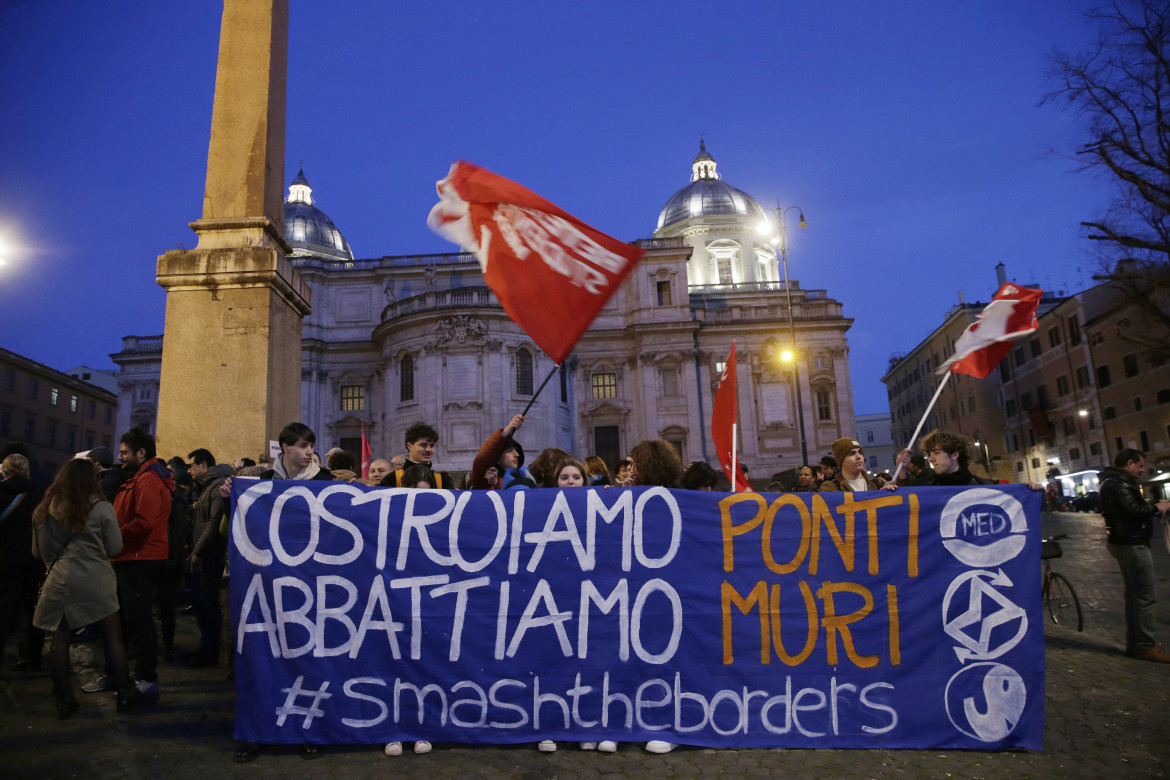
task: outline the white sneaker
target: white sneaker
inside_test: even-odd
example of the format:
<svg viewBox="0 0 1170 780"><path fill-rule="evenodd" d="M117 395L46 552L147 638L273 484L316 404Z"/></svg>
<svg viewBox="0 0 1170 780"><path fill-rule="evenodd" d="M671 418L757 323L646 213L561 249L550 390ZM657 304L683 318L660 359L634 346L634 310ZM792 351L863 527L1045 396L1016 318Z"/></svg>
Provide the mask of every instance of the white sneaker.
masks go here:
<svg viewBox="0 0 1170 780"><path fill-rule="evenodd" d="M401 742L396 741L394 742L390 742L385 745L384 752L385 756L400 756L403 751Z"/></svg>
<svg viewBox="0 0 1170 780"><path fill-rule="evenodd" d="M425 754L432 751L432 744L428 741L417 741L414 743L413 752L416 754Z"/></svg>
<svg viewBox="0 0 1170 780"><path fill-rule="evenodd" d="M663 754L668 753L674 750L677 744L659 740L653 740L645 743L645 751L655 754Z"/></svg>
<svg viewBox="0 0 1170 780"><path fill-rule="evenodd" d="M608 740L603 740L596 745L599 752L608 753L615 753L618 748L618 744L616 741Z"/></svg>
<svg viewBox="0 0 1170 780"><path fill-rule="evenodd" d="M598 747L596 742L579 742L579 749L587 751L594 750Z"/></svg>
<svg viewBox="0 0 1170 780"><path fill-rule="evenodd" d="M557 751L557 745L555 741L551 740L544 740L538 743L538 750L541 752L551 753Z"/></svg>
<svg viewBox="0 0 1170 780"><path fill-rule="evenodd" d="M81 690L87 693L93 693L113 690L114 686L114 678L110 674L105 674L81 686Z"/></svg>

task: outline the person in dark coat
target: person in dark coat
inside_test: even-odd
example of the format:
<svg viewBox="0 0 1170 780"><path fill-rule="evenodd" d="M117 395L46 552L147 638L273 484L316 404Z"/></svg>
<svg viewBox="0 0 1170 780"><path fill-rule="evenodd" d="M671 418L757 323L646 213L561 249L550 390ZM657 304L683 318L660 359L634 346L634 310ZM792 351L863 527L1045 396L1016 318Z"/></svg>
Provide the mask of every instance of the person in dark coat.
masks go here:
<svg viewBox="0 0 1170 780"><path fill-rule="evenodd" d="M13 454L6 457L0 465L0 586L0 662L7 645L7 631L18 620L23 629L24 637L14 669L39 672L45 632L34 625L32 619L39 587L44 574L44 566L32 553L32 515L41 498L41 492L30 479L29 461L23 454Z"/></svg>

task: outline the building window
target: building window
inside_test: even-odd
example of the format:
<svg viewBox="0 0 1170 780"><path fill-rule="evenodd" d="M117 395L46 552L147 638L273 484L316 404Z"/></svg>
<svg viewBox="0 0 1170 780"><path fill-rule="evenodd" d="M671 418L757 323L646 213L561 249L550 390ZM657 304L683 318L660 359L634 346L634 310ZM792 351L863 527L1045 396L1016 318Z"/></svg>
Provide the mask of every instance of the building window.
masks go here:
<svg viewBox="0 0 1170 780"><path fill-rule="evenodd" d="M1051 349L1057 347L1061 342L1061 335L1059 326L1055 326L1049 329L1048 334Z"/></svg>
<svg viewBox="0 0 1170 780"><path fill-rule="evenodd" d="M364 385L343 385L340 390L341 394L340 399L340 411L362 411L365 407L365 389Z"/></svg>
<svg viewBox="0 0 1170 780"><path fill-rule="evenodd" d="M104 424L112 424L113 418L114 408L107 406L104 410Z"/></svg>
<svg viewBox="0 0 1170 780"><path fill-rule="evenodd" d="M1016 471L1019 473L1024 471L1024 462L1019 460L1016 464Z"/></svg>
<svg viewBox="0 0 1170 780"><path fill-rule="evenodd" d="M1030 347L1031 357L1035 358L1040 356L1042 350L1040 342L1038 338L1032 338L1029 345Z"/></svg>
<svg viewBox="0 0 1170 780"><path fill-rule="evenodd" d="M1080 366L1075 370L1077 388L1082 389L1089 385L1089 370L1087 366Z"/></svg>
<svg viewBox="0 0 1170 780"><path fill-rule="evenodd" d="M59 389L56 387L51 387L50 392L50 404L53 406L57 406L59 398Z"/></svg>
<svg viewBox="0 0 1170 780"><path fill-rule="evenodd" d="M878 461L877 456L870 456L868 460L868 466L870 470L876 469L878 465Z"/></svg>
<svg viewBox="0 0 1170 780"><path fill-rule="evenodd" d="M828 421L832 419L831 398L829 391L822 390L816 392L816 400L818 420L823 421Z"/></svg>
<svg viewBox="0 0 1170 780"><path fill-rule="evenodd" d="M967 403L967 412L974 412L976 408L975 400L975 396L973 394L968 396Z"/></svg>
<svg viewBox="0 0 1170 780"><path fill-rule="evenodd" d="M616 398L617 394L616 381L616 373L594 373L591 377L592 394L594 399Z"/></svg>
<svg viewBox="0 0 1170 780"><path fill-rule="evenodd" d="M1012 417L1016 415L1017 411L1015 399L1008 399L1005 404L1005 410L1008 417Z"/></svg>
<svg viewBox="0 0 1170 780"><path fill-rule="evenodd" d="M1079 460L1081 456L1079 448L1070 448L1069 452L1070 460Z"/></svg>
<svg viewBox="0 0 1170 780"><path fill-rule="evenodd" d="M8 408L0 409L0 436L9 436L11 428L11 410Z"/></svg>
<svg viewBox="0 0 1170 780"><path fill-rule="evenodd" d="M671 286L669 281L660 281L656 283L657 301L658 306L672 306Z"/></svg>
<svg viewBox="0 0 1170 780"><path fill-rule="evenodd" d="M522 348L516 352L516 392L520 395L532 395L534 386L533 381L533 362L531 353L527 350Z"/></svg>
<svg viewBox="0 0 1170 780"><path fill-rule="evenodd" d="M1146 452L1150 450L1150 445L1147 433L1145 430L1139 431L1140 446L1141 452Z"/></svg>
<svg viewBox="0 0 1170 780"><path fill-rule="evenodd" d="M1047 409L1049 405L1049 399L1046 384L1042 383L1037 388L1037 404L1043 409Z"/></svg>
<svg viewBox="0 0 1170 780"><path fill-rule="evenodd" d="M152 390L150 386L140 387L138 394L138 400L143 401L147 401L151 400L152 396Z"/></svg>
<svg viewBox="0 0 1170 780"><path fill-rule="evenodd" d="M14 390L16 375L14 371L10 370L5 370L4 375L4 390L10 392Z"/></svg>
<svg viewBox="0 0 1170 780"><path fill-rule="evenodd" d="M75 394L71 394L70 399L70 413L77 413L78 401L78 396Z"/></svg>
<svg viewBox="0 0 1170 780"><path fill-rule="evenodd" d="M1094 442L1090 444L1089 451L1091 456L1101 456L1101 446L1099 442Z"/></svg>
<svg viewBox="0 0 1170 780"><path fill-rule="evenodd" d="M39 391L39 384L38 380L34 378L29 378L27 387L29 399L35 400Z"/></svg>
<svg viewBox="0 0 1170 780"><path fill-rule="evenodd" d="M1029 428L1028 431L1029 447L1036 447L1036 440L1035 431L1033 428Z"/></svg>
<svg viewBox="0 0 1170 780"><path fill-rule="evenodd" d="M1032 468L1039 468L1040 466L1040 462L1039 458L1034 457L1031 462Z"/></svg>
<svg viewBox="0 0 1170 780"><path fill-rule="evenodd" d="M1063 396L1069 394L1070 390L1070 384L1067 375L1062 375L1057 378L1056 386L1057 385L1058 396Z"/></svg>
<svg viewBox="0 0 1170 780"><path fill-rule="evenodd" d="M867 431L866 433L867 439L867 443L874 443L874 431Z"/></svg>
<svg viewBox="0 0 1170 780"><path fill-rule="evenodd" d="M1021 347L1014 349L1013 354L1016 367L1023 365L1026 360L1024 349Z"/></svg>
<svg viewBox="0 0 1170 780"><path fill-rule="evenodd" d="M95 441L94 433L91 431L86 431L84 439L85 441L84 449L89 450L93 449L95 445L94 443Z"/></svg>
<svg viewBox="0 0 1170 780"><path fill-rule="evenodd" d="M56 447L57 427L57 421L53 419L48 419L46 422L46 443L48 447Z"/></svg>
<svg viewBox="0 0 1170 780"><path fill-rule="evenodd" d="M1123 356L1123 364L1125 376L1127 378L1132 378L1138 374L1138 363L1136 355L1132 353Z"/></svg>
<svg viewBox="0 0 1170 780"><path fill-rule="evenodd" d="M1133 400L1134 411L1138 412L1142 411L1142 400L1140 396L1138 397L1134 397Z"/></svg>
<svg viewBox="0 0 1170 780"><path fill-rule="evenodd" d="M1069 345L1076 346L1081 343L1081 333L1079 323L1076 317L1074 316L1067 320L1069 332Z"/></svg>
<svg viewBox="0 0 1170 780"><path fill-rule="evenodd" d="M567 404L569 399L568 396L568 383L567 374L563 366L558 369L560 389L560 400L562 404Z"/></svg>
<svg viewBox="0 0 1170 780"><path fill-rule="evenodd" d="M1110 378L1110 374L1108 365L1102 365L1097 368L1097 383L1099 388L1103 388L1108 387L1111 383Z"/></svg>
<svg viewBox="0 0 1170 780"><path fill-rule="evenodd" d="M1115 419L1116 415L1115 407L1111 406L1106 406L1103 411L1103 418L1106 420L1110 420Z"/></svg>
<svg viewBox="0 0 1170 780"><path fill-rule="evenodd" d="M662 378L663 396L675 397L679 395L679 376L677 367L663 367L660 371Z"/></svg>
<svg viewBox="0 0 1170 780"><path fill-rule="evenodd" d="M411 355L406 355L401 359L399 368L400 378L400 402L410 401L414 399L414 380L413 359Z"/></svg>
<svg viewBox="0 0 1170 780"><path fill-rule="evenodd" d="M1096 426L1095 419L1095 415L1091 412L1087 415L1088 425L1088 430L1094 430Z"/></svg>
<svg viewBox="0 0 1170 780"><path fill-rule="evenodd" d="M36 415L27 413L25 422L24 439L27 442L32 442L35 440L36 420Z"/></svg>
<svg viewBox="0 0 1170 780"><path fill-rule="evenodd" d="M73 426L68 426L66 430L66 444L65 449L71 451L78 449L76 448L77 429Z"/></svg>
<svg viewBox="0 0 1170 780"><path fill-rule="evenodd" d="M1075 426L1075 418L1071 415L1067 415L1062 418L1062 422L1063 432L1065 436L1074 436L1076 431Z"/></svg>
<svg viewBox="0 0 1170 780"><path fill-rule="evenodd" d="M88 419L96 419L96 402L90 399L87 403L86 415Z"/></svg>
<svg viewBox="0 0 1170 780"><path fill-rule="evenodd" d="M1021 405L1024 410L1029 410L1032 406L1032 400L1031 391L1026 391L1021 394Z"/></svg>
<svg viewBox="0 0 1170 780"><path fill-rule="evenodd" d="M814 368L818 369L822 369L826 368L826 359L823 357L815 357L814 360Z"/></svg>

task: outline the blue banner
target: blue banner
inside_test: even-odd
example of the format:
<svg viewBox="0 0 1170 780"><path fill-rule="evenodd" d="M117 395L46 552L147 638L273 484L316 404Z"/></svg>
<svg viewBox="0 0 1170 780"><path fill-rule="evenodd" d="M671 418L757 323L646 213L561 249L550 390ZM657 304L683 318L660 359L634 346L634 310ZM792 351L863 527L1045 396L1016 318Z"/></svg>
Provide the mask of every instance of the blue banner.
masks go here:
<svg viewBox="0 0 1170 780"><path fill-rule="evenodd" d="M498 744L556 740L665 741L715 747L1041 748L1044 705L1043 627L1040 614L1039 494L1016 485L851 494L725 494L656 488L478 491L367 488L354 483L233 480L230 566L232 619L236 642L237 738L264 743L377 743L416 740Z"/></svg>

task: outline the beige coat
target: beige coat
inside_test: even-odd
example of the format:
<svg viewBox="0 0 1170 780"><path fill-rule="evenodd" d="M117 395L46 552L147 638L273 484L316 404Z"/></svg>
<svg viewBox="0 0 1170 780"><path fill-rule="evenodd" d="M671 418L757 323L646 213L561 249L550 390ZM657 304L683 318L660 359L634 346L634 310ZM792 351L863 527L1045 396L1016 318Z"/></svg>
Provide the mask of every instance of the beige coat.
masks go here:
<svg viewBox="0 0 1170 780"><path fill-rule="evenodd" d="M122 539L112 505L106 500L94 500L84 530L72 536L63 524L50 517L35 526L32 548L33 554L51 567L41 592L32 621L37 627L48 630L57 629L63 616L70 628L80 628L113 614L119 609L115 577L110 558L122 551Z"/></svg>

